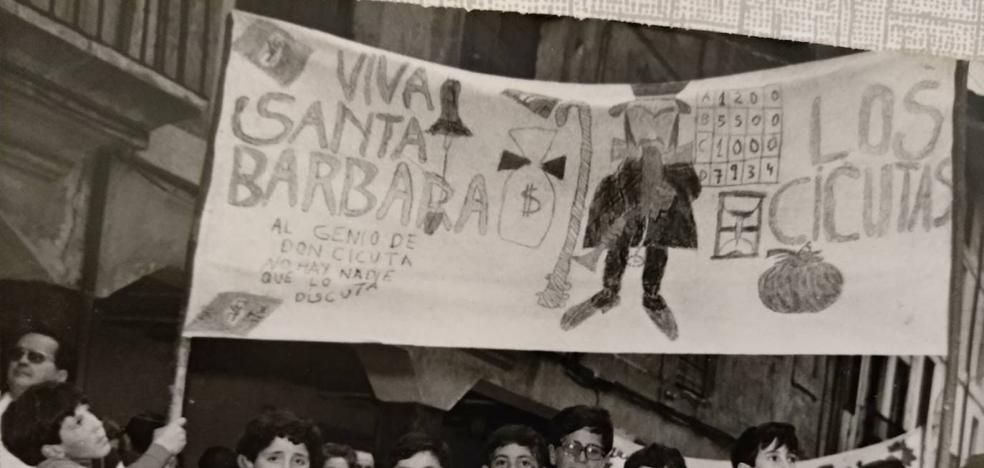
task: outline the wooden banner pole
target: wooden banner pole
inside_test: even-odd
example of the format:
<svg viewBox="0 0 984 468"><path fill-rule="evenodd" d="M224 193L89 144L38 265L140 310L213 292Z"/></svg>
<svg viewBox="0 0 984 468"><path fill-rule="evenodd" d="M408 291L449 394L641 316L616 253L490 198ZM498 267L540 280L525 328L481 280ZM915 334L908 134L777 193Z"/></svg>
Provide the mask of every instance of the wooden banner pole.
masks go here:
<svg viewBox="0 0 984 468"><path fill-rule="evenodd" d="M191 277L193 276L195 253L197 249L197 239L206 197L211 180L211 172L214 156L214 137L218 124L223 96L223 85L225 81L225 69L228 63L232 29L232 11L234 7L234 0L224 0L218 5L222 10L220 15L224 29L221 41L215 49L221 53L217 76L211 86L212 90L207 111L209 116L209 143L202 170L199 196L197 202L194 225L188 244L186 259L186 271L190 272L188 285L190 298ZM192 343L191 338L182 335L189 311L187 307L182 311L178 327L178 340L175 353L175 374L171 389L171 399L167 420L170 422L182 417L186 392L187 372Z"/></svg>
<svg viewBox="0 0 984 468"><path fill-rule="evenodd" d="M171 400L168 415L168 421L170 422L182 417L187 375L187 369L191 346L191 338L180 337L176 349L176 360L175 375L173 383L171 387Z"/></svg>
<svg viewBox="0 0 984 468"><path fill-rule="evenodd" d="M951 259L947 358L946 362L942 405L935 466L939 468L951 467L950 449L956 417L957 388L959 384L960 348L966 344L961 342L962 320L962 308L967 304L962 304L964 276L963 252L965 243L963 227L968 218L966 211L967 182L966 177L966 132L967 82L969 64L965 61L958 61L956 65L953 116L953 143L952 160L953 194L951 226Z"/></svg>

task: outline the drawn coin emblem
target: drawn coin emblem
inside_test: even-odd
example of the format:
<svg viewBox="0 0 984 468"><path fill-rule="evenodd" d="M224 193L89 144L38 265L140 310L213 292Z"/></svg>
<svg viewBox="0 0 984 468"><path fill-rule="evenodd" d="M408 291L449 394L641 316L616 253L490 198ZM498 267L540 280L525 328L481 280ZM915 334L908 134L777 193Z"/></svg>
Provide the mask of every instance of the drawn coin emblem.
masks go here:
<svg viewBox="0 0 984 468"><path fill-rule="evenodd" d="M279 64L284 54L284 50L287 46L287 38L278 33L272 33L264 44L262 50L258 53L257 60L258 64L266 68L273 68Z"/></svg>

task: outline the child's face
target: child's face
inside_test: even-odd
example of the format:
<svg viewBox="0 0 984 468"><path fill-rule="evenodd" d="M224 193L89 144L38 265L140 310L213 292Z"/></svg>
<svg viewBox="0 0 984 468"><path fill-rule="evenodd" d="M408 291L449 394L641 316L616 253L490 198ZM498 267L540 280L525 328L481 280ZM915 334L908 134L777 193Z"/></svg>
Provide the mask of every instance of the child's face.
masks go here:
<svg viewBox="0 0 984 468"><path fill-rule="evenodd" d="M603 447L602 435L591 432L588 428L582 428L567 435L561 442L561 446L553 448L553 460L557 468L601 468L605 466L608 460L608 453Z"/></svg>
<svg viewBox="0 0 984 468"><path fill-rule="evenodd" d="M325 460L324 468L353 468L348 465L348 461L343 457L332 457Z"/></svg>
<svg viewBox="0 0 984 468"><path fill-rule="evenodd" d="M528 447L514 443L499 447L493 453L488 468L540 468L536 458Z"/></svg>
<svg viewBox="0 0 984 468"><path fill-rule="evenodd" d="M310 458L308 448L303 444L295 444L288 439L281 437L276 437L269 446L260 452L249 468L308 468L310 464Z"/></svg>
<svg viewBox="0 0 984 468"><path fill-rule="evenodd" d="M433 453L428 450L415 453L413 456L398 461L395 468L442 468L439 460Z"/></svg>
<svg viewBox="0 0 984 468"><path fill-rule="evenodd" d="M110 451L111 447L102 423L95 415L90 412L88 405L79 405L72 416L66 417L62 422L59 432L61 442L60 446L65 458L81 460L98 459L105 457Z"/></svg>
<svg viewBox="0 0 984 468"><path fill-rule="evenodd" d="M789 451L786 446L778 446L778 441L774 440L768 447L759 450L756 456L754 468L795 468L795 464L798 458L796 454Z"/></svg>
<svg viewBox="0 0 984 468"><path fill-rule="evenodd" d="M357 459L356 468L375 468L374 458L373 454L368 452L362 451L356 451Z"/></svg>

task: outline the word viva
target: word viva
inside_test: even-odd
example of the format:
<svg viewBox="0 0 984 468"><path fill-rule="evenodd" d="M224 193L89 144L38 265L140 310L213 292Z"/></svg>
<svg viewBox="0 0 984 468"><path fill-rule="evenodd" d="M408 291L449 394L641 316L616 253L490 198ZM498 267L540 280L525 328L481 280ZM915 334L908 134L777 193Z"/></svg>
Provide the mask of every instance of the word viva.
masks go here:
<svg viewBox="0 0 984 468"><path fill-rule="evenodd" d="M424 67L407 74L408 64L400 64L390 75L385 55L377 57L361 54L347 70L345 54L339 50L337 57L337 86L331 89L342 92L334 102L318 100L302 103L295 96L281 92L266 92L254 100L249 96L236 97L231 122L232 133L241 141L254 146L262 146L286 143L294 146L299 139L336 154L345 142L358 145L360 156L367 157L371 145L377 158L399 159L406 153L413 155L422 163L427 162L427 140L418 116L436 116L430 85ZM326 117L326 108L335 112L327 114L334 117L330 124ZM364 100L357 99L361 83ZM396 99L397 91L402 89L401 99ZM372 112L359 111L361 107Z"/></svg>

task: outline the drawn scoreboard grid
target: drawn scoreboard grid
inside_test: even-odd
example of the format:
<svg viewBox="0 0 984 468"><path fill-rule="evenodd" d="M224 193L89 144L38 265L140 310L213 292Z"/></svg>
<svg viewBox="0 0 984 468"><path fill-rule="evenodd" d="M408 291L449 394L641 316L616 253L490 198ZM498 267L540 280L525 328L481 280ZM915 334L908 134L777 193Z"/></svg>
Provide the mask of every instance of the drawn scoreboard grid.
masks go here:
<svg viewBox="0 0 984 468"><path fill-rule="evenodd" d="M756 88L708 91L698 96L695 127L695 168L704 186L717 187L756 184L773 184L778 182L783 120L781 91L776 85Z"/></svg>

